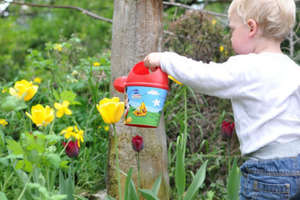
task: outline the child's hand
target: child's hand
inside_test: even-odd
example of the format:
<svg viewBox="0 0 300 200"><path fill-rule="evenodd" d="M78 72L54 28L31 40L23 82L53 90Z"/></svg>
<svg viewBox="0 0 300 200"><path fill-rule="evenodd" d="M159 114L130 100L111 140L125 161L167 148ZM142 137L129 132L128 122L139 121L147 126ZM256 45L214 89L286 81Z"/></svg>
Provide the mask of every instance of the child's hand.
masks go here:
<svg viewBox="0 0 300 200"><path fill-rule="evenodd" d="M147 55L144 59L144 65L149 68L150 68L151 71L154 71L157 67L161 67L160 66L161 53L155 52L156 53L151 53Z"/></svg>

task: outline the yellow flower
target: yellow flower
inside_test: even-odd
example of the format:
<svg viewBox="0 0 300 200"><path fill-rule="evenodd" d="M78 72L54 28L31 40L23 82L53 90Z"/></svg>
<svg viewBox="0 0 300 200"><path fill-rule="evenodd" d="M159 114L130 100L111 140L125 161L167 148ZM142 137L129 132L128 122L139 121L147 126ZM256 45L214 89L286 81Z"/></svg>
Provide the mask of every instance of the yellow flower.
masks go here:
<svg viewBox="0 0 300 200"><path fill-rule="evenodd" d="M180 85L181 85L183 84L170 75L168 75L168 78L175 82L176 83Z"/></svg>
<svg viewBox="0 0 300 200"><path fill-rule="evenodd" d="M124 110L124 102L119 102L119 98L117 97L113 97L112 99L106 98L103 99L96 105L97 109L101 115L105 123L110 124L112 124L118 122L121 118L123 114Z"/></svg>
<svg viewBox="0 0 300 200"><path fill-rule="evenodd" d="M53 49L58 51L61 52L62 50L62 45L60 44L54 44L54 45Z"/></svg>
<svg viewBox="0 0 300 200"><path fill-rule="evenodd" d="M211 21L212 25L215 25L217 21L214 19Z"/></svg>
<svg viewBox="0 0 300 200"><path fill-rule="evenodd" d="M38 126L46 126L53 121L54 117L54 110L48 106L45 107L45 108L40 104L36 104L38 105L32 106L31 111L31 116L30 114L26 112L26 114L33 122L34 123Z"/></svg>
<svg viewBox="0 0 300 200"><path fill-rule="evenodd" d="M83 136L84 132L84 131L79 129L77 128L79 127L75 126L75 135L74 136L75 138L78 142L78 147L80 147L80 142L84 142Z"/></svg>
<svg viewBox="0 0 300 200"><path fill-rule="evenodd" d="M67 115L71 115L72 113L72 112L68 107L70 103L68 102L70 101L63 101L63 103L62 104L58 103L55 103L54 106L57 111L56 114L57 117L60 118L65 114Z"/></svg>
<svg viewBox="0 0 300 200"><path fill-rule="evenodd" d="M108 126L104 126L104 130L107 131L109 131L110 127Z"/></svg>
<svg viewBox="0 0 300 200"><path fill-rule="evenodd" d="M64 134L64 137L67 139L71 138L69 137L74 137L75 133L73 130L74 130L73 126L70 126L62 130L60 134Z"/></svg>
<svg viewBox="0 0 300 200"><path fill-rule="evenodd" d="M4 89L3 88L1 92L3 93L6 93L7 91L7 89L5 88Z"/></svg>
<svg viewBox="0 0 300 200"><path fill-rule="evenodd" d="M80 147L80 142L84 142L83 135L84 135L84 131L77 128L79 127L76 126L70 126L62 130L60 134L64 134L64 136L67 140L68 139L71 137L75 139L78 143L78 147Z"/></svg>
<svg viewBox="0 0 300 200"><path fill-rule="evenodd" d="M41 83L42 79L41 81L41 78L37 77L35 78L34 78L33 82L37 83Z"/></svg>
<svg viewBox="0 0 300 200"><path fill-rule="evenodd" d="M0 124L4 126L5 126L9 123L4 119L0 119Z"/></svg>
<svg viewBox="0 0 300 200"><path fill-rule="evenodd" d="M96 67L100 66L100 63L99 62L95 62L94 61L93 66Z"/></svg>
<svg viewBox="0 0 300 200"><path fill-rule="evenodd" d="M220 45L219 50L221 53L224 51L224 46Z"/></svg>
<svg viewBox="0 0 300 200"><path fill-rule="evenodd" d="M27 80L20 80L22 81L17 81L14 86L14 88L10 88L9 91L9 92L12 96L16 96L20 98L24 98L24 101L28 101L33 98L33 97L36 93L38 89L38 87L37 85L33 85L32 82L28 82Z"/></svg>

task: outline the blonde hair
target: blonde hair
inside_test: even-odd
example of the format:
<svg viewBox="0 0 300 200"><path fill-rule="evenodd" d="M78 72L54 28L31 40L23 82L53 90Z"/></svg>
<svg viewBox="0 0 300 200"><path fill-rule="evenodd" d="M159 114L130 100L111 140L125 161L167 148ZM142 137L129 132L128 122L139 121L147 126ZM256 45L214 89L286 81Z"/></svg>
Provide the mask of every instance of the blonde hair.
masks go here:
<svg viewBox="0 0 300 200"><path fill-rule="evenodd" d="M295 16L296 8L294 0L233 0L229 8L228 13L229 17L236 15L242 19L243 23L246 24L249 19L255 20L262 31L262 36L281 41L285 39L288 35L291 30L292 30L295 23Z"/></svg>

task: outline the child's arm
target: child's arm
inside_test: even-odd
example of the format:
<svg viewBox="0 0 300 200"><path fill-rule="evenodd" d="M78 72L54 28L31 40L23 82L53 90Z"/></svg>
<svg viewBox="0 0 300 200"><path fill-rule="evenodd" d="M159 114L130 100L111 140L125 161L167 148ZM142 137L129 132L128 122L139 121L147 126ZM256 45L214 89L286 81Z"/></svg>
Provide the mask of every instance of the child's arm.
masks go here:
<svg viewBox="0 0 300 200"><path fill-rule="evenodd" d="M236 91L241 91L243 84L247 84L243 78L245 67L242 71L240 58L229 59L230 61L223 63L212 63L207 64L200 61L196 61L179 55L175 53L167 52L162 53L151 53L145 57L144 62L145 66L150 68L152 70L160 66L163 71L172 76L179 81L205 94L216 96L223 98L231 98L237 95L241 95L241 93Z"/></svg>

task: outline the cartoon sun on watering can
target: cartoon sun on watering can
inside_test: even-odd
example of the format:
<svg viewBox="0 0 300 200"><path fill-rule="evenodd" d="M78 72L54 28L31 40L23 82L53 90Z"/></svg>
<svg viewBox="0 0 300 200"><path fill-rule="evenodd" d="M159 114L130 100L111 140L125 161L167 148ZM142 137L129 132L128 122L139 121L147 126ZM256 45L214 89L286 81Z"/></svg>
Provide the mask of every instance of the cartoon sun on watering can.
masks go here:
<svg viewBox="0 0 300 200"><path fill-rule="evenodd" d="M114 88L118 91L125 94L125 124L129 126L136 126L141 127L154 128L159 125L161 115L169 87L168 84L168 76L166 73L162 72L160 68L158 68L153 72L149 72L148 68L145 67L143 62L139 62L132 68L128 76L124 76L117 78L114 82Z"/></svg>

